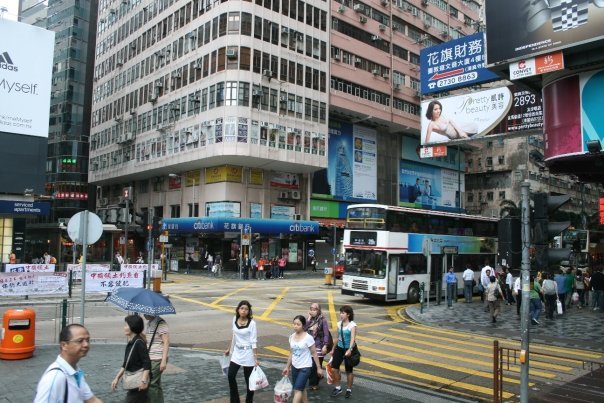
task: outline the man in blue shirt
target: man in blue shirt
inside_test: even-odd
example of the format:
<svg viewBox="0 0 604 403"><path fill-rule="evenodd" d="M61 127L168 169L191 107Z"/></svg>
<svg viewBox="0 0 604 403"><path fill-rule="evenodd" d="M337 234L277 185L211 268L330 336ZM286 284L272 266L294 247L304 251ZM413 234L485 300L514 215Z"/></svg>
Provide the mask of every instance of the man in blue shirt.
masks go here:
<svg viewBox="0 0 604 403"><path fill-rule="evenodd" d="M452 303L454 294L456 294L456 290L457 280L456 276L454 272L454 268L451 266L445 276L445 280L447 287L447 303L449 308L452 308Z"/></svg>
<svg viewBox="0 0 604 403"><path fill-rule="evenodd" d="M554 280L556 282L558 291L558 298L562 304L562 308L563 314L566 310L565 301L566 292L567 292L565 283L566 279L566 275L565 269L561 269L561 272L555 275Z"/></svg>

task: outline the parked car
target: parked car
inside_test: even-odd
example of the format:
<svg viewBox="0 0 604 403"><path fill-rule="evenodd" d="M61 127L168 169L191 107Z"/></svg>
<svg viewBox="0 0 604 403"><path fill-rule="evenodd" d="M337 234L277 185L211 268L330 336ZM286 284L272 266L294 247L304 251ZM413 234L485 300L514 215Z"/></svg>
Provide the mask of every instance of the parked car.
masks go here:
<svg viewBox="0 0 604 403"><path fill-rule="evenodd" d="M344 273L345 268L345 264L344 260L339 260L341 261L338 261L335 267L335 275L336 279L341 279Z"/></svg>

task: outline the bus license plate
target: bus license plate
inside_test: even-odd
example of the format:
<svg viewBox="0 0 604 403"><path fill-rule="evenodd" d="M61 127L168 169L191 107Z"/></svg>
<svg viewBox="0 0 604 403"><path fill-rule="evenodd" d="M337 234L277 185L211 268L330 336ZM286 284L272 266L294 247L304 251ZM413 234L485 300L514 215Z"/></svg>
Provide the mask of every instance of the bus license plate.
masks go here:
<svg viewBox="0 0 604 403"><path fill-rule="evenodd" d="M361 293L355 293L354 296L359 297L363 297L365 296Z"/></svg>

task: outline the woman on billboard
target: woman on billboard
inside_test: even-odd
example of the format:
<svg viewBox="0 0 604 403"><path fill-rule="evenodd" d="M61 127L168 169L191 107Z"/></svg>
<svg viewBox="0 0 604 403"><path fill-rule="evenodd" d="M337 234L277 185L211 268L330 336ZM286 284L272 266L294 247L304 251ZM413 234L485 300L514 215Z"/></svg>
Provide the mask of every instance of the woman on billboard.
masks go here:
<svg viewBox="0 0 604 403"><path fill-rule="evenodd" d="M451 119L448 119L442 116L442 105L438 100L434 100L429 103L426 113L426 116L430 121L428 125L424 144L430 143L430 138L433 132L447 137L451 140L462 139L466 139L475 134L478 131L474 124L465 124L465 130L458 124Z"/></svg>

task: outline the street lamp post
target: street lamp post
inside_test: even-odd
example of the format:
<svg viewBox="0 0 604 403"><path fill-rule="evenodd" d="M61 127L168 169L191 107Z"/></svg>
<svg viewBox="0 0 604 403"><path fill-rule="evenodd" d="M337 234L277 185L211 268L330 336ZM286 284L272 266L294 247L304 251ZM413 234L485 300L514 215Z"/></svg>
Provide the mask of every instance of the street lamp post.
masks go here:
<svg viewBox="0 0 604 403"><path fill-rule="evenodd" d="M336 286L336 275L337 255L337 251L336 247L337 243L337 231L336 226L337 225L333 224L333 286Z"/></svg>

